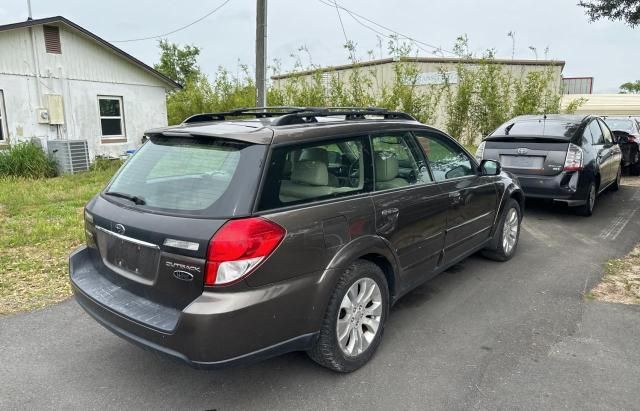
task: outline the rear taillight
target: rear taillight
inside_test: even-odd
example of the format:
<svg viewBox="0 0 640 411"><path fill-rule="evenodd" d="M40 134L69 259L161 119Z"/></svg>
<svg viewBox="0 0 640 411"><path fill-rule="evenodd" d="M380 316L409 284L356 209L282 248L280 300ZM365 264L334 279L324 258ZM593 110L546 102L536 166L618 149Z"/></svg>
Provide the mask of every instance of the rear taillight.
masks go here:
<svg viewBox="0 0 640 411"><path fill-rule="evenodd" d="M485 147L485 141L481 142L476 151L475 156L476 160L479 162L481 162L483 160Z"/></svg>
<svg viewBox="0 0 640 411"><path fill-rule="evenodd" d="M231 220L218 230L209 243L204 281L206 286L218 286L227 285L243 278L248 275L275 250L285 236L286 232L282 227L268 220L260 218L249 218L237 220Z"/></svg>
<svg viewBox="0 0 640 411"><path fill-rule="evenodd" d="M571 143L570 142L567 152L565 163L563 169L565 171L578 171L582 170L583 166L583 150L578 146Z"/></svg>

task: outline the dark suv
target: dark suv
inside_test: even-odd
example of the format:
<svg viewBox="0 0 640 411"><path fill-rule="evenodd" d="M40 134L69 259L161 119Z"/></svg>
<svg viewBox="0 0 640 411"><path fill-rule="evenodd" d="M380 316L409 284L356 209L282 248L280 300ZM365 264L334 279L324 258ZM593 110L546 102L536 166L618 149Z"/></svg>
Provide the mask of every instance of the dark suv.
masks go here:
<svg viewBox="0 0 640 411"><path fill-rule="evenodd" d="M70 278L79 304L97 321L116 334L142 346L185 361L196 367L212 367L258 359L302 349L320 364L340 372L354 371L371 357L378 346L391 305L410 290L480 249L493 260L509 260L517 248L524 198L516 180L500 170L500 164L489 160L479 164L456 141L438 130L418 123L410 115L377 109L244 109L243 110L194 116L181 125L147 132L148 141L131 157L102 192L87 204L85 212L86 244L70 255Z"/></svg>
<svg viewBox="0 0 640 411"><path fill-rule="evenodd" d="M485 138L478 148L476 155L477 160L490 159L500 161L503 167L517 176L527 197L547 199L563 203L575 208L579 215L591 216L596 202L597 196L610 187L614 190L618 189L621 177L621 162L622 154L615 137L601 118L594 116L556 114L519 116L506 122Z"/></svg>

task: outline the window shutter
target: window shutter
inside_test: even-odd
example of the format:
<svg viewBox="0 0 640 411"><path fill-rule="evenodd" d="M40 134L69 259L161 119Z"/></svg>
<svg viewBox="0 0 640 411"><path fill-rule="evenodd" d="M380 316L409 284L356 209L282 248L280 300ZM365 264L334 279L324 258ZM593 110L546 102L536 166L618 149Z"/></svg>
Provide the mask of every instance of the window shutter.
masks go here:
<svg viewBox="0 0 640 411"><path fill-rule="evenodd" d="M61 54L61 49L60 32L59 27L55 26L48 26L44 25L43 28L45 44L46 52L56 54Z"/></svg>

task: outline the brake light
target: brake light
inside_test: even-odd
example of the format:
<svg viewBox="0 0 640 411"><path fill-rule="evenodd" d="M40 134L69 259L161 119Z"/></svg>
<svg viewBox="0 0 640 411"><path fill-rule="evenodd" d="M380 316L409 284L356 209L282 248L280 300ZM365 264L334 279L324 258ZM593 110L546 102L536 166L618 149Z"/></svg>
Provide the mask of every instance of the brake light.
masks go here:
<svg viewBox="0 0 640 411"><path fill-rule="evenodd" d="M485 141L481 142L476 151L475 156L476 160L479 162L481 162L483 160L485 147Z"/></svg>
<svg viewBox="0 0 640 411"><path fill-rule="evenodd" d="M578 146L571 143L570 142L567 152L565 163L563 169L565 171L579 171L583 169L583 150Z"/></svg>
<svg viewBox="0 0 640 411"><path fill-rule="evenodd" d="M248 275L275 250L285 236L286 232L282 227L271 221L260 218L249 218L237 220L231 220L218 230L209 243L207 254L207 258L204 282L206 286L218 286L227 285L243 278Z"/></svg>

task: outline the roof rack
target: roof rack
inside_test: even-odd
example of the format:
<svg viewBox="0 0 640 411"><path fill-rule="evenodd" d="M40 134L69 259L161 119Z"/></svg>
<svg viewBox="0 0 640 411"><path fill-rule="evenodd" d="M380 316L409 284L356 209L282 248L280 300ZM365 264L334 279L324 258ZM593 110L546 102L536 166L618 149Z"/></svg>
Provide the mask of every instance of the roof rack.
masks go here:
<svg viewBox="0 0 640 411"><path fill-rule="evenodd" d="M262 118L279 117L272 122L272 126L279 126L295 124L312 123L317 122L317 117L344 116L345 120L361 120L366 119L366 116L381 116L385 119L395 119L416 121L415 117L403 112L390 111L383 108L369 107L365 108L359 107L301 107L279 106L273 106L271 107L239 108L225 112L211 113L204 113L191 116L184 120L182 124L188 124L202 122L224 121L229 117L243 117L252 116L256 118Z"/></svg>

